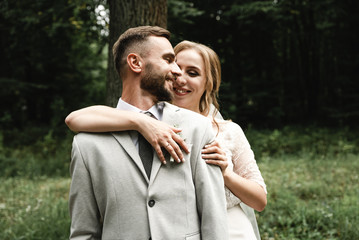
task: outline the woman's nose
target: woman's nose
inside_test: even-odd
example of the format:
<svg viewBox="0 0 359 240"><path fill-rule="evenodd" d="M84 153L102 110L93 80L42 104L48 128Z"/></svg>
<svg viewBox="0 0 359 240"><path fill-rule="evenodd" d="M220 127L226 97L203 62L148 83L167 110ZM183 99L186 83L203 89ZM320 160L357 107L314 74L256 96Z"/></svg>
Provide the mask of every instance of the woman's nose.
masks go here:
<svg viewBox="0 0 359 240"><path fill-rule="evenodd" d="M179 86L184 86L186 84L186 80L184 76L183 78L183 75L179 76L178 76L175 82L175 84L177 84Z"/></svg>

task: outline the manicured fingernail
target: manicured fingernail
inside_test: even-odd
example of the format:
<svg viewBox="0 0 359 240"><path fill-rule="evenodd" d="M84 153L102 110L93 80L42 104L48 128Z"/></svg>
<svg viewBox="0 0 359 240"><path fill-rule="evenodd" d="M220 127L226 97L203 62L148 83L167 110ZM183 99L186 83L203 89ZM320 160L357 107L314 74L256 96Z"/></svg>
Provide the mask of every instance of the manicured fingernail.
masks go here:
<svg viewBox="0 0 359 240"><path fill-rule="evenodd" d="M185 162L185 159L183 157L182 162Z"/></svg>

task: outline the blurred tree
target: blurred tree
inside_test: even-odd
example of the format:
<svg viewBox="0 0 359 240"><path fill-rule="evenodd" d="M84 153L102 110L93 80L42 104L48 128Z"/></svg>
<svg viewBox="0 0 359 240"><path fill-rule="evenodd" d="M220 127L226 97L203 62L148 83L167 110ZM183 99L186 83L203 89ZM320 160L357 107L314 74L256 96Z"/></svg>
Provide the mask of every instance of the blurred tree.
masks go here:
<svg viewBox="0 0 359 240"><path fill-rule="evenodd" d="M122 86L118 75L115 70L113 60L112 47L122 33L129 28L144 25L155 25L166 28L167 26L167 0L135 0L123 1L109 0L110 18L109 48L108 55L107 95L107 99L106 101L109 106L116 106L118 100L121 95L121 90Z"/></svg>
<svg viewBox="0 0 359 240"><path fill-rule="evenodd" d="M82 1L76 0L51 2L42 0L31 2L25 0L13 1L3 0L0 4L0 51L1 55L0 74L0 105L1 109L0 116L0 124L7 138L19 138L19 136L6 135L6 132L15 128L20 131L25 131L32 126L38 126L40 132L47 133L50 128L56 129L63 124L64 117L72 110L89 101L88 97L92 97L94 102L104 102L104 94L89 86L104 79L99 73L104 67L101 58L101 53L105 43L104 39L100 33L102 26L98 25L95 9L98 5L99 1Z"/></svg>
<svg viewBox="0 0 359 240"><path fill-rule="evenodd" d="M356 92L359 87L359 47L358 43L359 2L351 0L336 1L332 0L303 1L293 0L230 0L226 1L204 0L168 0L168 28L172 33L173 45L184 39L201 42L213 48L221 58L223 78L220 92L221 112L243 126L253 124L257 127L279 127L285 124L300 124L313 123L357 126L359 119L359 96ZM46 133L51 129L57 130L62 126L64 117L72 110L88 105L106 103L114 107L120 94L121 85L113 66L111 49L118 36L129 27L148 24L166 27L167 6L166 1L160 0L155 1L135 0L128 1L84 0L49 1L41 0L30 2L26 0L1 0L0 5L0 128L6 144L10 138L22 139L11 129L16 129L21 133L37 126L39 132ZM107 87L105 82L107 62L109 66L107 74ZM23 136L37 135L34 131ZM111 30L107 28L111 17ZM111 9L109 18L107 8Z"/></svg>

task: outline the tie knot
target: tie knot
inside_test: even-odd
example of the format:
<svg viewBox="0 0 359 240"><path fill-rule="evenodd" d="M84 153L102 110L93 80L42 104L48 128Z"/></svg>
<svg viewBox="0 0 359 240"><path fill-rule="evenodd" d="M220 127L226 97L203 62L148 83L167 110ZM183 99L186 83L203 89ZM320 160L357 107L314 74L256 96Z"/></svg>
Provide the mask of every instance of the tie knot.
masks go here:
<svg viewBox="0 0 359 240"><path fill-rule="evenodd" d="M140 112L146 115L155 119L157 119L151 112L147 111L142 111Z"/></svg>

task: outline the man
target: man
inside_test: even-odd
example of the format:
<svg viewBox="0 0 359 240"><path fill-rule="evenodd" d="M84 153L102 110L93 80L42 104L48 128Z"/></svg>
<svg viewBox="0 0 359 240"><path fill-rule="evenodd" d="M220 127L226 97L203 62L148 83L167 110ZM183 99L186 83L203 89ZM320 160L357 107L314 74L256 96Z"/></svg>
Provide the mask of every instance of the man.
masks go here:
<svg viewBox="0 0 359 240"><path fill-rule="evenodd" d="M193 239L216 240L227 239L226 211L223 179L219 168L205 163L201 158L201 149L215 138L209 119L190 111L163 102L171 99L171 90L172 82L181 72L175 62L175 56L169 40L169 31L158 27L144 26L130 29L120 36L114 47L115 66L123 82L123 92L118 107L126 110L151 112L152 117L183 128L182 134L191 150L183 163L169 162L162 165L156 154L150 157L142 157L140 138L136 132L131 131L95 134L81 133L74 137L71 167L72 182L70 191L71 239L164 239Z"/></svg>

